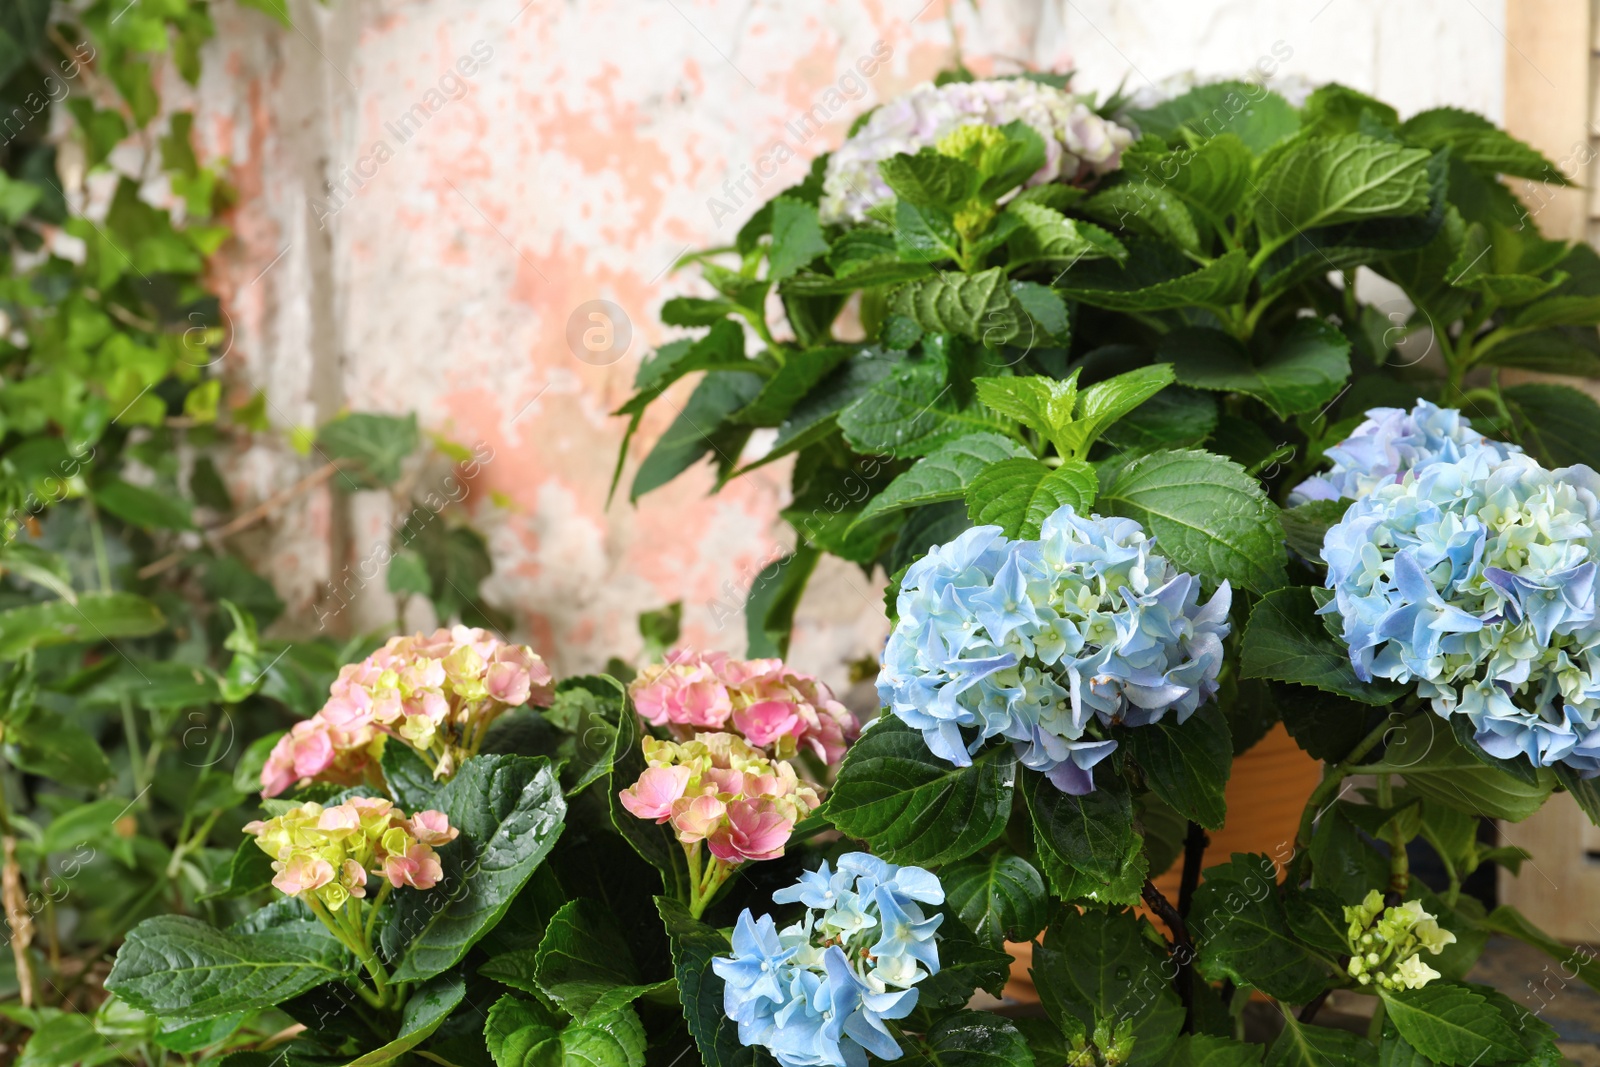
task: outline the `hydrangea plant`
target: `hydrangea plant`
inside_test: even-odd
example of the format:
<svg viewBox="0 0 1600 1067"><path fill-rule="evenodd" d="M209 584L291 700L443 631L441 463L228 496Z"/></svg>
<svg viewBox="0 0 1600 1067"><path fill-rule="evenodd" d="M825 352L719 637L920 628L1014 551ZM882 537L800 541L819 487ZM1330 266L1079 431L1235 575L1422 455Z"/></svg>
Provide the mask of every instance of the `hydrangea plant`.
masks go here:
<svg viewBox="0 0 1600 1067"><path fill-rule="evenodd" d="M696 1057L707 1067L965 1064L1546 1064L1559 1058L1552 1030L1501 992L1464 980L1489 933L1560 949L1513 908L1486 909L1463 885L1485 863L1517 869L1522 853L1479 843L1480 818L1524 819L1560 788L1600 819L1589 751L1594 508L1600 408L1564 385L1500 386L1498 367L1588 368L1600 315L1600 260L1522 228L1502 176L1553 176L1544 158L1477 117L1443 108L1410 117L1335 85L1293 103L1249 82L1202 85L1169 100L1097 102L1036 79L957 79L868 118L832 161L755 213L728 249L694 256L714 294L670 300L664 319L701 332L666 345L640 368L629 428L679 378L700 374L678 421L631 473L635 497L714 457L718 480L790 456L796 551L752 589L747 657L679 648L652 664L555 682L531 651L474 631L400 640L343 674L313 725L261 746L267 813L218 873L213 920L167 915L135 928L106 983L122 1009L155 1015L172 1042L201 1041L246 1014L281 1022L290 1060L640 1066ZM890 627L877 678L884 707L860 729L824 684L781 661L794 605L824 551L884 576ZM1209 833L1225 825L1232 760L1279 724L1324 767L1293 836L1273 852L1208 857ZM1002 997L1014 966L1004 944L1027 941L1042 1017L982 1011L976 990ZM1417 310L1400 324L1363 301L1358 269L1388 276ZM1371 1010L1362 1034L1339 1028L1325 1004L1336 991ZM657 615L648 646L664 653L679 635ZM1443 874L1410 866L1428 848Z"/></svg>

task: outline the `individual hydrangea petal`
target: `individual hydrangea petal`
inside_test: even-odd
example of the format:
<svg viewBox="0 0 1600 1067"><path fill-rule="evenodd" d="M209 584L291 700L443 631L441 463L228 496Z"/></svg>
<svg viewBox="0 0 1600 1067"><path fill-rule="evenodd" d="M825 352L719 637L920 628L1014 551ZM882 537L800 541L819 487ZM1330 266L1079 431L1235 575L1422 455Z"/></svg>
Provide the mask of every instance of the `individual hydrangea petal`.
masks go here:
<svg viewBox="0 0 1600 1067"><path fill-rule="evenodd" d="M1112 725L1145 726L1170 714L1180 723L1216 692L1232 593L1225 582L1203 603L1199 581L1152 551L1153 543L1134 520L1080 516L1068 505L1045 519L1038 540L1010 541L995 527L974 527L913 563L903 578L897 604L899 620L887 643L878 680L879 699L902 721L921 732L931 753L958 766L967 766L975 750L996 737L1012 742L1023 765L1046 774L1059 789L1079 795L1093 790L1093 767L1116 747L1096 731Z"/></svg>

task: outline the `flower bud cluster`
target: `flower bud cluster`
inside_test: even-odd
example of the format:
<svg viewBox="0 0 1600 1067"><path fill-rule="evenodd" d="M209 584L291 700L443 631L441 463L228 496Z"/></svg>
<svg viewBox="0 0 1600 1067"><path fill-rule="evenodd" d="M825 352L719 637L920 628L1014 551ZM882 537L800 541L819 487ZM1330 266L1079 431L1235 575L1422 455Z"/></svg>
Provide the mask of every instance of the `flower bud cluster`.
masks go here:
<svg viewBox="0 0 1600 1067"><path fill-rule="evenodd" d="M330 699L312 719L298 724L276 744L262 771L263 796L274 797L299 782L314 779L354 786L373 774L385 737L395 737L425 756L438 778L449 777L463 759L476 752L489 725L505 711L524 704L548 705L553 697L552 676L542 659L526 646L510 645L484 630L458 626L429 634L393 638L362 662L344 666L331 688Z"/></svg>
<svg viewBox="0 0 1600 1067"><path fill-rule="evenodd" d="M387 879L391 887L432 888L443 874L435 848L453 841L459 834L441 811L426 810L407 817L385 798L353 797L329 808L309 801L269 820L249 822L243 829L257 837L257 845L273 859L273 886L289 896L311 895L331 912L338 912L350 898L365 898L369 873Z"/></svg>
<svg viewBox="0 0 1600 1067"><path fill-rule="evenodd" d="M793 670L780 659L737 660L718 652L698 653L679 650L669 655L664 663L644 668L629 687L638 712L653 726L670 726L677 737L688 738L696 731L736 731L752 744L767 749L779 759L790 759L804 748L828 765L836 763L860 730L855 717L837 700L827 686L812 676Z"/></svg>
<svg viewBox="0 0 1600 1067"><path fill-rule="evenodd" d="M670 824L679 841L688 848L704 842L714 857L726 865L780 857L795 824L821 804L815 787L799 779L789 762L769 758L732 733L701 733L682 743L646 738L642 744L648 765L636 783L618 794L621 804L636 817Z"/></svg>
<svg viewBox="0 0 1600 1067"><path fill-rule="evenodd" d="M1347 939L1351 954L1347 971L1362 987L1370 986L1390 991L1420 988L1441 975L1420 960L1420 949L1435 955L1457 940L1455 935L1439 926L1434 916L1424 911L1420 903L1413 900L1394 907L1385 907L1382 895L1373 889L1360 904L1343 908L1348 927Z"/></svg>

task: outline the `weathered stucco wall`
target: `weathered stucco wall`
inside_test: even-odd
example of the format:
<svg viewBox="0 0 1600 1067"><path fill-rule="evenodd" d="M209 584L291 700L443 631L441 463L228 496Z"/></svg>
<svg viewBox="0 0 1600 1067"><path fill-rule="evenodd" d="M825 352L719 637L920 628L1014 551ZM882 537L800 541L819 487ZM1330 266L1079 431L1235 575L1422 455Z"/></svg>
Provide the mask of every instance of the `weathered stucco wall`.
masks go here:
<svg viewBox="0 0 1600 1067"><path fill-rule="evenodd" d="M1357 0L1097 0L957 2L913 0L742 2L731 0L531 0L295 0L293 31L232 5L217 5L218 33L197 98L203 149L231 161L241 200L215 274L236 330L227 370L237 396L265 388L273 421L284 428L320 422L342 408L419 412L427 429L493 450L467 500L498 559L490 599L513 612L558 670L584 669L636 648L635 613L683 598L690 641L742 651L742 590L788 535L776 515L784 500L787 466L773 465L711 497L706 472L683 478L634 506L604 501L622 424L606 414L625 398L640 358L673 333L655 322L664 298L698 289L693 273L667 270L684 249L727 241L760 201L803 176L810 157L839 140L858 111L929 77L952 59L952 25L967 63L978 71L1079 67L1081 88L1142 87L1178 72L1239 73L1266 62L1277 78L1337 79L1413 110L1448 102L1499 117L1503 90L1502 10L1485 2ZM333 575L388 536L388 501L371 495L347 501L319 491L279 514L266 557L272 576L298 616L312 619ZM804 605L793 658L841 684L846 660L874 653L883 633L879 584L844 566L825 566ZM231 475L244 496L258 499L298 478L314 463L267 443L243 454ZM612 358L568 345L569 320L589 301L608 300L625 314L632 341ZM380 579L338 625L376 624L390 616ZM646 447L672 416L659 404L640 433ZM808 112L828 121L817 134L795 121Z"/></svg>

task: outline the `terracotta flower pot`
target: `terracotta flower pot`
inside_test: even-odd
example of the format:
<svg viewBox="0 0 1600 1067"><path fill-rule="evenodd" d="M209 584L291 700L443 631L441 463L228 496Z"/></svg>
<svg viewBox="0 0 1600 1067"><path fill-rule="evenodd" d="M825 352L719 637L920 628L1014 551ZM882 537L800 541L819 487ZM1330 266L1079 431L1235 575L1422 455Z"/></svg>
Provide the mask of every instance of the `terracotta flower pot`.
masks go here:
<svg viewBox="0 0 1600 1067"><path fill-rule="evenodd" d="M1289 855L1304 805L1320 779L1321 765L1297 746L1280 723L1234 762L1226 789L1227 817L1223 828L1210 833L1205 865L1225 861L1233 852L1263 852L1278 858ZM1007 944L1013 959L1010 980L1004 992L1008 999L1035 1004L1039 998L1029 974L1032 944ZM1176 904L1182 864L1181 857L1169 870L1152 880L1167 898Z"/></svg>

